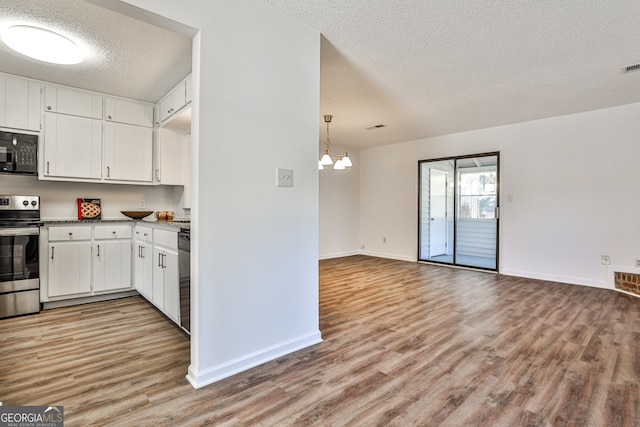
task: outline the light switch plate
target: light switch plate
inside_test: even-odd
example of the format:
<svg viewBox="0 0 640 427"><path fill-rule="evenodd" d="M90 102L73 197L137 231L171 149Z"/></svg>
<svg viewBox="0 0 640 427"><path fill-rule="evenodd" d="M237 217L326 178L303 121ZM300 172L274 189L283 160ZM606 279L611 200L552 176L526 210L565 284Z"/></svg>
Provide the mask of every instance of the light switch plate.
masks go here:
<svg viewBox="0 0 640 427"><path fill-rule="evenodd" d="M282 187L292 187L293 185L293 170L289 169L278 168L277 171L277 186Z"/></svg>

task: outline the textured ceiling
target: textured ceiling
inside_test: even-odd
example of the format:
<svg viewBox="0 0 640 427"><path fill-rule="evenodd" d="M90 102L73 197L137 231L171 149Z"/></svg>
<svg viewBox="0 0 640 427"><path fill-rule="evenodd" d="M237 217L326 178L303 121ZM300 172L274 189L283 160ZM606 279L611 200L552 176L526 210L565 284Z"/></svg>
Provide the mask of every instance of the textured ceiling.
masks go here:
<svg viewBox="0 0 640 427"><path fill-rule="evenodd" d="M337 144L358 147L374 146L597 109L640 101L640 71L622 74L621 67L640 62L640 0L495 0L479 1L457 0L438 1L432 0L262 0L282 13L323 33L322 49L321 114L334 114L331 126L332 141ZM365 128L384 123L384 128L371 130ZM321 141L325 125L320 117Z"/></svg>
<svg viewBox="0 0 640 427"><path fill-rule="evenodd" d="M37 25L60 33L73 40L88 52L88 58L78 65L61 65L49 64L18 54L0 42L0 71L12 74L135 99L156 102L191 71L191 42L190 38L132 18L81 0L0 0L0 31L8 26L20 24Z"/></svg>
<svg viewBox="0 0 640 427"><path fill-rule="evenodd" d="M334 114L331 126L332 141L339 145L367 147L590 110L640 101L640 71L624 74L620 68L640 62L640 0L488 0L484 1L444 0L257 0L323 33L322 48L321 114ZM13 24L37 24L61 32L92 52L85 62L72 66L47 64L21 56L0 43L0 71L116 95L155 102L191 71L191 39L101 7L96 0L1 0L0 5L0 29ZM324 138L324 123L319 116L320 140ZM387 127L373 130L365 129L380 124Z"/></svg>

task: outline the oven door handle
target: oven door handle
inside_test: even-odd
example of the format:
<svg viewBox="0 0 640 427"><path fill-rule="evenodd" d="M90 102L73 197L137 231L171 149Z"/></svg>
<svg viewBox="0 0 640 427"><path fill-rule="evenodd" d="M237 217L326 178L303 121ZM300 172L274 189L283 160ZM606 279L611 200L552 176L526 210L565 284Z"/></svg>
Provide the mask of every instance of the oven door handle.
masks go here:
<svg viewBox="0 0 640 427"><path fill-rule="evenodd" d="M0 236L12 236L33 235L39 235L40 230L39 227L27 227L23 228L0 228Z"/></svg>

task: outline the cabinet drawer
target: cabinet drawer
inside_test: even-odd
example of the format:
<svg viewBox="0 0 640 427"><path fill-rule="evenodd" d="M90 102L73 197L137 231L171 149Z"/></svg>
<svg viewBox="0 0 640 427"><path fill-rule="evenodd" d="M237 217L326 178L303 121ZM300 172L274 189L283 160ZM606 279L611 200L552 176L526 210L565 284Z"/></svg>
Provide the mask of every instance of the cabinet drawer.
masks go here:
<svg viewBox="0 0 640 427"><path fill-rule="evenodd" d="M135 236L134 236L136 240L147 242L152 242L153 240L153 231L151 228L147 227L136 226L135 229Z"/></svg>
<svg viewBox="0 0 640 427"><path fill-rule="evenodd" d="M91 226L86 226L84 227L49 227L49 241L64 241L87 240L91 240Z"/></svg>
<svg viewBox="0 0 640 427"><path fill-rule="evenodd" d="M162 230L156 229L154 233L154 244L156 245L163 246L169 248L177 249L177 231L172 231Z"/></svg>
<svg viewBox="0 0 640 427"><path fill-rule="evenodd" d="M95 239L116 239L131 238L132 233L131 226L125 225L102 225L98 226L95 226Z"/></svg>

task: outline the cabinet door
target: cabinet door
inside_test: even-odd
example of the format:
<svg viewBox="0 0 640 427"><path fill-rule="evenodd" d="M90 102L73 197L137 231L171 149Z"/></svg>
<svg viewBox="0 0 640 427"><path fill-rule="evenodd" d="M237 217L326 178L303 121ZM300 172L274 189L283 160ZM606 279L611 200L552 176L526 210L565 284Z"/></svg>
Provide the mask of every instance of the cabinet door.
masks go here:
<svg viewBox="0 0 640 427"><path fill-rule="evenodd" d="M45 87L45 112L53 112L89 118L99 119L103 119L102 108L103 97L99 95L70 89L51 86Z"/></svg>
<svg viewBox="0 0 640 427"><path fill-rule="evenodd" d="M57 176L61 177L101 179L102 142L102 123L96 120L50 113L45 113L44 146L44 168L43 172L45 176Z"/></svg>
<svg viewBox="0 0 640 427"><path fill-rule="evenodd" d="M186 81L183 81L176 87L172 93L172 106L173 110L172 113L176 112L183 108L187 104L186 97Z"/></svg>
<svg viewBox="0 0 640 427"><path fill-rule="evenodd" d="M185 152L184 148L187 137L177 130L166 128L158 128L157 131L158 141L157 139L156 181L164 185L184 185L184 168L185 164L184 157Z"/></svg>
<svg viewBox="0 0 640 427"><path fill-rule="evenodd" d="M94 275L94 292L107 291L131 288L131 269L132 261L130 241L98 241L94 243L93 253L94 257L93 269Z"/></svg>
<svg viewBox="0 0 640 427"><path fill-rule="evenodd" d="M105 123L105 178L111 180L123 180L128 181L151 182L153 169L152 161L153 145L153 134L152 129L143 127L117 123Z"/></svg>
<svg viewBox="0 0 640 427"><path fill-rule="evenodd" d="M178 258L178 253L167 251L165 251L164 264L163 262L164 276L164 312L166 315L177 323L179 323L179 281Z"/></svg>
<svg viewBox="0 0 640 427"><path fill-rule="evenodd" d="M164 311L164 270L163 265L165 253L163 250L154 247L153 252L153 256L152 291L152 296L151 301L159 308Z"/></svg>
<svg viewBox="0 0 640 427"><path fill-rule="evenodd" d="M153 291L152 281L153 279L153 247L151 244L141 241L136 241L135 246L135 284L136 290L144 296L148 300L152 301Z"/></svg>
<svg viewBox="0 0 640 427"><path fill-rule="evenodd" d="M153 127L153 106L137 102L107 97L105 101L105 120L115 122L148 127Z"/></svg>
<svg viewBox="0 0 640 427"><path fill-rule="evenodd" d="M163 122L169 118L173 114L172 94L170 94L163 99L162 99L160 103L159 110L160 122Z"/></svg>
<svg viewBox="0 0 640 427"><path fill-rule="evenodd" d="M186 83L184 80L164 98L160 102L159 113L161 122L165 121L185 106L187 102L186 98L187 96Z"/></svg>
<svg viewBox="0 0 640 427"><path fill-rule="evenodd" d="M91 268L92 262L90 242L49 242L48 263L48 297L79 295L91 293Z"/></svg>
<svg viewBox="0 0 640 427"><path fill-rule="evenodd" d="M0 125L11 128L39 131L41 123L40 115L41 95L41 85L27 80L8 78L1 78L0 83L0 103L3 104L0 108ZM1 114L4 108L5 113Z"/></svg>

